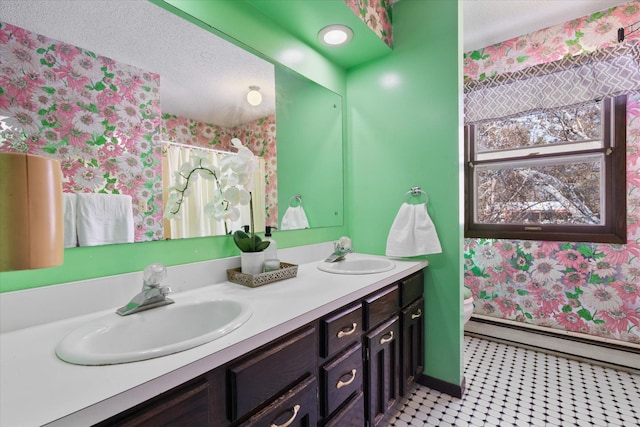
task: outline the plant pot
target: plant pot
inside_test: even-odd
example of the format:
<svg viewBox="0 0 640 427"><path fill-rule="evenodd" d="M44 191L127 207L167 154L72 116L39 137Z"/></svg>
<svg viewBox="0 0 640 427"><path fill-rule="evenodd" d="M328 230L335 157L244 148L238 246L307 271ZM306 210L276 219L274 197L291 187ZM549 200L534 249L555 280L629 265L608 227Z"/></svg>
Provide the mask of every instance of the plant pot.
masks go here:
<svg viewBox="0 0 640 427"><path fill-rule="evenodd" d="M263 267L265 258L264 256L264 252L241 252L241 272L245 274L259 274L263 272Z"/></svg>

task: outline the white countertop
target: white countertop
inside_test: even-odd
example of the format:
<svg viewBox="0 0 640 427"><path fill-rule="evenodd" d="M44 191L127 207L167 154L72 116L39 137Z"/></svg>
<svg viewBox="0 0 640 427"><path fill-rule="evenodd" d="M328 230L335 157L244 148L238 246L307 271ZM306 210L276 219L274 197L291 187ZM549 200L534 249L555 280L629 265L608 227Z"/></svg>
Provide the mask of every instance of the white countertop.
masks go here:
<svg viewBox="0 0 640 427"><path fill-rule="evenodd" d="M427 266L427 261L394 260L396 267L384 273L360 275L340 275L321 272L316 268L320 261L299 264L297 277L256 288L250 288L225 281L172 294L176 304L190 300L229 298L241 300L249 304L253 310L253 315L243 326L223 337L195 348L174 354L144 361L106 366L82 366L69 364L58 359L54 352L55 346L66 334L89 320L115 312L117 304L108 309L10 331L0 334L0 423L3 427L52 425L67 426L87 426L116 414L225 363L336 309L400 279ZM55 300L52 305L38 309L55 311ZM360 254L350 254L353 258L365 256Z"/></svg>

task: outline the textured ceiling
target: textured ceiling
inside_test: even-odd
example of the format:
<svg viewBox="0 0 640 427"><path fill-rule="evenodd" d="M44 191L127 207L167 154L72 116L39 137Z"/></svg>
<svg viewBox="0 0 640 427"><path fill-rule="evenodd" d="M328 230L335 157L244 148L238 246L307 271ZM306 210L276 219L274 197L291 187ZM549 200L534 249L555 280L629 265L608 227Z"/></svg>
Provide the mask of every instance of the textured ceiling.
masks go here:
<svg viewBox="0 0 640 427"><path fill-rule="evenodd" d="M16 25L52 38L82 47L104 56L160 74L161 78L161 99L163 112L175 114L228 127L260 118L275 111L275 89L273 65L145 0L1 0L0 5L0 20ZM260 86L264 102L258 107L250 107L245 99L250 85Z"/></svg>
<svg viewBox="0 0 640 427"><path fill-rule="evenodd" d="M541 29L625 3L625 0L461 0L463 15L463 50L467 52L478 49Z"/></svg>
<svg viewBox="0 0 640 427"><path fill-rule="evenodd" d="M88 49L104 56L160 74L162 79L161 96L163 111L225 126L232 126L258 118L275 111L274 71L271 64L180 18L145 0L0 0L0 20L14 24L35 32ZM623 4L623 0L460 0L463 16L463 43L465 52L480 48L613 6ZM250 107L244 99L250 85L260 86L264 101L260 107Z"/></svg>

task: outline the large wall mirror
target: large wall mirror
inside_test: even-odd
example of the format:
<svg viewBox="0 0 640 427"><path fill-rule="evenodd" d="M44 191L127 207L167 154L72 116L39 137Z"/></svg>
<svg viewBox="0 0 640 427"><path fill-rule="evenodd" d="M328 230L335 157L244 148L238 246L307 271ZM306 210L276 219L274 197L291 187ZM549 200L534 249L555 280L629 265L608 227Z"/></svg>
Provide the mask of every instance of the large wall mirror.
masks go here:
<svg viewBox="0 0 640 427"><path fill-rule="evenodd" d="M205 227L194 234L181 234L162 217L166 188L175 172L170 158L200 151L208 156L224 155L231 150L231 138L238 138L260 158L264 223L287 229L343 225L342 97L280 65L273 64L145 0L78 1L74 0L5 0L0 5L0 89L0 152L27 152L59 159L63 170L65 194L94 194L107 209L130 208L134 242L225 233L225 227ZM75 205L77 230L96 220L120 226L113 216L84 215L96 208L82 209ZM87 241L85 245L121 242L120 229L100 240ZM262 102L250 104L246 95L252 90L258 91ZM301 206L307 222L295 224Z"/></svg>

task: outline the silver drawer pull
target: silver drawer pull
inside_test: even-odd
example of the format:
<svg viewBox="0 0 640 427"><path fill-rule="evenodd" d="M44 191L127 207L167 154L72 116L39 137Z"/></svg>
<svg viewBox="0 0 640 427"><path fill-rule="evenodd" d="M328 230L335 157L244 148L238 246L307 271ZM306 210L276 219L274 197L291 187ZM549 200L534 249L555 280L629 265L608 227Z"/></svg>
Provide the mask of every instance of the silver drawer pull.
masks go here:
<svg viewBox="0 0 640 427"><path fill-rule="evenodd" d="M351 329L344 331L346 330L341 330L337 333L337 337L340 338L351 335L356 332L357 328L357 323L353 322L352 325Z"/></svg>
<svg viewBox="0 0 640 427"><path fill-rule="evenodd" d="M356 376L356 369L352 369L350 373L351 376L348 380L343 382L344 381L339 380L336 385L336 389L339 389L345 386L349 385L355 380ZM349 375L347 374L346 374L342 376Z"/></svg>
<svg viewBox="0 0 640 427"><path fill-rule="evenodd" d="M279 425L275 424L276 423L271 423L270 427L287 427L292 424L296 417L300 409L300 405L296 405L292 408L293 412L293 413L292 417L283 424Z"/></svg>
<svg viewBox="0 0 640 427"><path fill-rule="evenodd" d="M394 338L394 333L395 332L391 331L389 333L383 336L380 340L380 344L384 344L393 340Z"/></svg>
<svg viewBox="0 0 640 427"><path fill-rule="evenodd" d="M417 309L419 310L411 315L411 319L413 319L420 318L422 315L422 311L421 309Z"/></svg>

